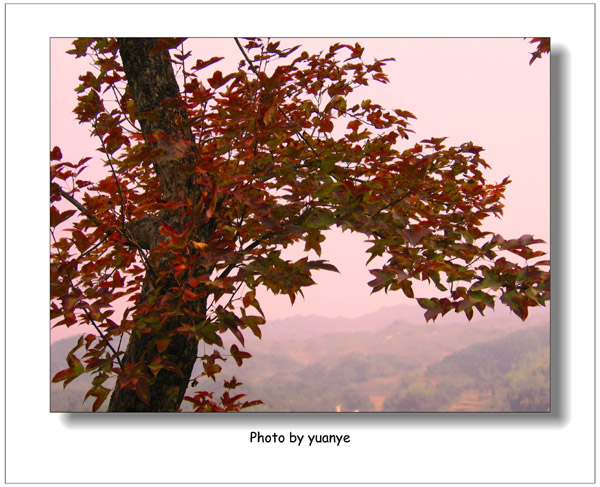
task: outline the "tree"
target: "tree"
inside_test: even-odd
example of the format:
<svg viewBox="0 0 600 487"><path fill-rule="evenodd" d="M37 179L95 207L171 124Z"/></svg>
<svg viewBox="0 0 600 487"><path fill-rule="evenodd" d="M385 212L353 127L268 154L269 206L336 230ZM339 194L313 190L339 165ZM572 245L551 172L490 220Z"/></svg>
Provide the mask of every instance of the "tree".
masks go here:
<svg viewBox="0 0 600 487"><path fill-rule="evenodd" d="M231 357L239 365L252 356L234 343L225 354L222 335L229 331L244 347L244 332L259 336L266 320L255 292L261 286L276 294L287 294L293 303L303 287L315 284L310 274L317 270L338 271L329 261L308 257L310 249L320 257L324 232L333 226L365 235L371 245L369 262L382 255L388 258L383 266L371 270L373 292L397 290L414 299L413 280L428 280L446 295L442 298L417 298L428 321L452 311L463 312L471 319L475 310L482 313L500 300L524 320L531 306L545 305L550 296L548 262L531 246L543 242L528 234L512 240L480 229L488 215L502 215L502 197L509 178L496 185L486 182L482 171L489 166L480 155L483 149L471 142L448 148L441 137L408 144L410 111L389 110L368 100L353 104L349 101L356 89L373 81L388 83L384 68L389 59L365 62L361 45L335 43L324 53L313 55L266 40L236 40L241 59L236 72L203 74L221 58L199 59L191 67L182 39L84 39L76 39L71 54L90 57L97 70L81 76L75 113L81 123L88 123L103 155L107 176L94 182L79 178L91 160L88 156L75 163L63 161L59 146L51 150L51 317L57 326L92 325L97 333L83 335L67 357L68 368L56 374L52 381L68 383L85 372L95 376L86 397L95 397L95 411L110 395L107 379L117 377L109 405L109 411L178 411L189 385L198 385L191 368L200 359L204 375L215 380L223 361ZM204 390L185 397L197 411L241 410L261 401L244 401L244 394L229 395L239 384L235 378L224 382L225 392L218 399ZM282 258L281 249L303 242L308 256L294 262ZM127 306L121 318L111 318L122 302ZM525 260L523 265L510 260L511 253ZM174 66L181 72L181 88L178 84ZM74 215L69 227L57 228Z"/></svg>

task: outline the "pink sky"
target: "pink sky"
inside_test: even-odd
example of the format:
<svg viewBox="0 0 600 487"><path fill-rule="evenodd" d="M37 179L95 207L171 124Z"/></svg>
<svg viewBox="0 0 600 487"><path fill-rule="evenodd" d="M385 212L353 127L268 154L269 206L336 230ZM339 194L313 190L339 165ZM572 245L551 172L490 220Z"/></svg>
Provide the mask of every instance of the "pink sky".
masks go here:
<svg viewBox="0 0 600 487"><path fill-rule="evenodd" d="M530 233L549 242L550 176L549 127L550 123L549 60L547 56L529 66L530 53L534 47L521 38L418 38L352 39L365 47L364 59L393 57L397 60L386 66L391 83L387 85L376 83L359 94L386 107L409 110L417 116L411 127L416 133L411 138L410 145L424 138L447 136L451 145L471 141L486 148L483 156L492 167L486 176L490 182L498 182L508 175L512 181L506 193L505 212L503 220L491 219L488 229L510 238ZM323 246L322 257L336 265L342 274L322 272L313 275L318 285L304 289L305 299L299 298L292 308L288 296L273 296L267 293L258 294L268 320L301 314L355 317L383 307L402 303L415 304L400 292L371 294L367 282L372 279L365 265L367 254L363 236L346 234L333 230ZM73 90L79 83L77 77L88 70L87 61L64 53L70 46L70 39L53 39L51 66L51 144L60 146L65 160L75 160L96 154L97 142L89 137L86 127L79 125L72 113L77 98ZM241 55L232 39L196 39L187 41L186 49L192 49L193 59L225 56L226 60L213 67L224 72L235 67ZM341 39L285 39L281 45L302 44L307 51L320 50ZM428 285L420 284L414 287L418 297L437 294ZM54 330L52 340L66 336L67 330ZM302 252L291 251L289 257L299 256Z"/></svg>

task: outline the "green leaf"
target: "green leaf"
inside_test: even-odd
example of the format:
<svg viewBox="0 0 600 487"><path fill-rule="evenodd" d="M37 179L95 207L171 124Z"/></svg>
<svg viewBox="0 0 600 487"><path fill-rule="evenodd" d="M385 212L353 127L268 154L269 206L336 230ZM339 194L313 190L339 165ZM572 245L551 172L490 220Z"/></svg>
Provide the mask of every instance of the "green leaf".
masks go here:
<svg viewBox="0 0 600 487"><path fill-rule="evenodd" d="M328 174L336 167L336 161L333 159L326 158L322 158L320 168L323 173Z"/></svg>
<svg viewBox="0 0 600 487"><path fill-rule="evenodd" d="M469 298L476 304L482 304L483 308L488 307L494 309L494 300L493 296L482 291L477 291L470 289L468 293Z"/></svg>
<svg viewBox="0 0 600 487"><path fill-rule="evenodd" d="M247 316L244 309L242 309L242 316L241 320L244 324L246 326L251 329L254 335L258 337L259 339L262 338L262 333L259 327L267 321L263 317L255 316Z"/></svg>
<svg viewBox="0 0 600 487"><path fill-rule="evenodd" d="M314 250L319 257L322 251L320 243L324 241L326 238L321 232L313 230L309 230L304 238L305 242L305 251Z"/></svg>
<svg viewBox="0 0 600 487"><path fill-rule="evenodd" d="M371 294L389 286L394 280L396 276L395 272L387 270L373 269L375 270L369 270L370 273L376 277L374 280L368 282L368 285L373 288Z"/></svg>
<svg viewBox="0 0 600 487"><path fill-rule="evenodd" d="M402 281L401 282L401 288L405 295L409 298L413 299L414 297L414 292L412 288L412 282L409 280L404 280Z"/></svg>
<svg viewBox="0 0 600 487"><path fill-rule="evenodd" d="M524 321L528 315L528 302L527 298L523 296L513 289L504 293L500 298L503 303L509 306L512 311L520 318Z"/></svg>
<svg viewBox="0 0 600 487"><path fill-rule="evenodd" d="M68 54L76 55L76 58L82 57L86 55L89 47L94 42L94 38L76 38L73 42L74 49L67 51Z"/></svg>
<svg viewBox="0 0 600 487"><path fill-rule="evenodd" d="M222 369L220 365L213 363L203 363L203 365L204 371L202 375L205 375L215 381L216 379L215 375L221 372Z"/></svg>
<svg viewBox="0 0 600 487"><path fill-rule="evenodd" d="M418 304L423 308L427 310L425 314L426 321L430 320L435 321L435 320L439 314L444 315L452 309L452 306L450 302L447 298L437 299L439 298L417 298Z"/></svg>
<svg viewBox="0 0 600 487"><path fill-rule="evenodd" d="M237 316L232 312L226 310L220 305L215 311L221 325L222 330L226 329L230 330L239 341L244 346L244 338L239 328L244 325L243 321Z"/></svg>
<svg viewBox="0 0 600 487"><path fill-rule="evenodd" d="M500 276L499 276L488 269L484 269L483 273L485 277L478 282L471 286L471 291L480 291L484 289L498 290L501 286Z"/></svg>
<svg viewBox="0 0 600 487"><path fill-rule="evenodd" d="M322 229L326 229L330 227L336 220L335 215L331 211L324 209L319 208L314 210L313 214L310 216L304 225L307 228Z"/></svg>

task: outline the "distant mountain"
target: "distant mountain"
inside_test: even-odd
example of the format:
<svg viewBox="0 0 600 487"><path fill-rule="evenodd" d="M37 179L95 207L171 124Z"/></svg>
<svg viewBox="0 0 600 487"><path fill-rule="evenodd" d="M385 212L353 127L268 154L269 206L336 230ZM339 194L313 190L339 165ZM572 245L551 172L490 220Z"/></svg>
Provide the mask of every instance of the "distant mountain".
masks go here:
<svg viewBox="0 0 600 487"><path fill-rule="evenodd" d="M434 322L426 322L424 316L425 309L415 305L402 304L390 307L385 307L357 318L333 317L325 317L317 315L303 315L277 320L269 320L266 325L262 327L263 335L263 341L267 339L280 340L303 339L335 333L353 333L361 331L379 331L395 321L402 321L416 325L425 325L436 328L442 325L455 324L467 324L471 326L496 322L514 325L522 323L520 319L503 306L492 312L487 311L485 317L475 313L472 321L469 322L464 313L458 314L453 312L439 318ZM549 308L535 308L530 310L530 316L526 323L530 323L549 319Z"/></svg>
<svg viewBox="0 0 600 487"><path fill-rule="evenodd" d="M549 321L548 309L532 312L526 323L504 310L474 318L471 322L455 312L433 322L425 323L422 308L415 306L400 305L381 309L355 319L312 316L302 316L270 322L262 327L263 339L259 340L250 333L246 334L246 347L252 353L278 353L280 349L289 350L289 356L303 363L328 356L354 352L371 353L378 351L385 353L396 353L420 365L429 364L447 354L474 343L490 340L533 325ZM235 339L227 334L224 338L227 343L233 343Z"/></svg>

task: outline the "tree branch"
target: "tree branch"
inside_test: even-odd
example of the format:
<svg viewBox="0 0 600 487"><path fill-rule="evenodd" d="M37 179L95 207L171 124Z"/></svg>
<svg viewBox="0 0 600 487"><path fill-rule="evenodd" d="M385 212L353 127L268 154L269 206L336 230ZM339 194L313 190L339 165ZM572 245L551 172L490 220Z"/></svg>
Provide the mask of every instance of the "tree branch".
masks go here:
<svg viewBox="0 0 600 487"><path fill-rule="evenodd" d="M89 218L99 227L103 226L102 222L92 213L74 198L63 190L62 188L58 187L58 192L74 206L78 209L85 215ZM106 231L109 235L113 233L113 231L109 229Z"/></svg>

